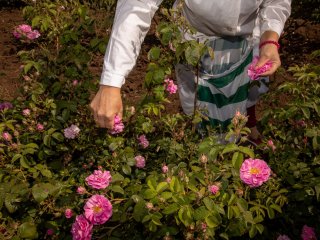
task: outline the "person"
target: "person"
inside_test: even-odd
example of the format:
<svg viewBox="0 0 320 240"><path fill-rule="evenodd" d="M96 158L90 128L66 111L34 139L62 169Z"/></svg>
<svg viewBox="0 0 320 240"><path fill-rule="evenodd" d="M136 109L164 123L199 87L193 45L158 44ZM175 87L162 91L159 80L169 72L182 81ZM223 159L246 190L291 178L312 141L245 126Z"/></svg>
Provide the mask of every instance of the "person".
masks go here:
<svg viewBox="0 0 320 240"><path fill-rule="evenodd" d="M265 91L266 86L249 88L250 82L247 72L248 67L252 60L254 52L260 56L255 68L259 68L267 63L272 63L271 68L262 74L262 77L271 76L281 64L279 53L279 46L278 41L283 30L285 23L291 12L291 0L257 0L253 1L215 0L184 0L183 14L191 26L197 30L196 34L185 36L186 40L193 39L204 42L213 48L215 56L213 60L206 53L201 60L201 70L198 93L198 104L208 110L208 116L212 125L220 124L227 125L235 114L236 110L249 115L249 125L252 139L259 140L260 134L256 128L255 111L255 105L261 91ZM151 24L152 18L163 0L118 0L111 36L106 50L99 89L90 105L96 122L101 128L113 129L115 115L122 115L121 87L125 82L126 77L135 65L142 43ZM194 71L184 64L177 64L176 71L180 99L184 112L188 113L192 107L194 89Z"/></svg>

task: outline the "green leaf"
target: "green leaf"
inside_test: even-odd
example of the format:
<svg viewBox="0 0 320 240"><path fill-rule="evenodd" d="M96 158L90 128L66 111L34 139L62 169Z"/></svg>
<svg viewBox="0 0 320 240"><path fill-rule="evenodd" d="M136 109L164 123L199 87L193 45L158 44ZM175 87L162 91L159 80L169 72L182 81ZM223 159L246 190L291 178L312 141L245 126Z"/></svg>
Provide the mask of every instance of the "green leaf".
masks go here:
<svg viewBox="0 0 320 240"><path fill-rule="evenodd" d="M166 182L160 182L157 186L156 191L158 194L162 192L168 188L168 183Z"/></svg>
<svg viewBox="0 0 320 240"><path fill-rule="evenodd" d="M114 192L119 193L123 195L124 195L124 191L123 188L118 185L112 185L111 187L110 185L110 190Z"/></svg>
<svg viewBox="0 0 320 240"><path fill-rule="evenodd" d="M40 203L41 202L45 200L48 196L50 192L50 191L54 186L52 184L48 183L37 183L39 184L35 184L32 188L32 193L35 200Z"/></svg>
<svg viewBox="0 0 320 240"><path fill-rule="evenodd" d="M271 204L270 207L274 209L280 213L282 213L281 207L280 206L275 204Z"/></svg>
<svg viewBox="0 0 320 240"><path fill-rule="evenodd" d="M205 197L203 200L203 201L205 205L209 211L213 211L214 209L214 204L213 200L208 197Z"/></svg>
<svg viewBox="0 0 320 240"><path fill-rule="evenodd" d="M210 215L210 212L205 208L207 207L202 206L198 208L194 211L194 218L196 221L203 220Z"/></svg>
<svg viewBox="0 0 320 240"><path fill-rule="evenodd" d="M44 168L40 170L41 174L46 177L51 178L52 178L52 174L51 171L45 168Z"/></svg>
<svg viewBox="0 0 320 240"><path fill-rule="evenodd" d="M251 158L255 158L253 157L255 156L253 150L247 147L239 146L239 150L243 153L247 155Z"/></svg>
<svg viewBox="0 0 320 240"><path fill-rule="evenodd" d="M124 174L129 175L131 174L131 167L128 165L126 164L122 166L122 170Z"/></svg>
<svg viewBox="0 0 320 240"><path fill-rule="evenodd" d="M19 226L18 231L19 237L27 239L34 239L38 238L37 228L35 224L31 222L25 222Z"/></svg>
<svg viewBox="0 0 320 240"><path fill-rule="evenodd" d="M113 183L117 182L121 182L124 181L124 177L119 173L118 172L112 175L112 181Z"/></svg>
<svg viewBox="0 0 320 240"><path fill-rule="evenodd" d="M149 199L151 199L155 197L156 195L157 197L157 192L156 191L151 189L147 189L144 193L143 196L144 194L144 198Z"/></svg>
<svg viewBox="0 0 320 240"><path fill-rule="evenodd" d="M256 225L252 225L249 231L249 237L251 238L255 237L255 236L257 233Z"/></svg>
<svg viewBox="0 0 320 240"><path fill-rule="evenodd" d="M272 206L268 206L267 208L267 212L270 219L273 219L275 217L275 213L273 208L270 207Z"/></svg>
<svg viewBox="0 0 320 240"><path fill-rule="evenodd" d="M25 157L21 157L20 160L20 165L25 168L30 168L30 166L27 159Z"/></svg>
<svg viewBox="0 0 320 240"><path fill-rule="evenodd" d="M264 226L261 224L256 224L256 227L260 234L262 234L264 230Z"/></svg>
<svg viewBox="0 0 320 240"><path fill-rule="evenodd" d="M248 204L246 200L242 198L238 198L237 200L237 204L239 208L241 211L242 212L244 212L248 210Z"/></svg>
<svg viewBox="0 0 320 240"><path fill-rule="evenodd" d="M219 223L218 219L214 216L210 215L212 216L208 216L205 220L209 228L214 228L218 226L219 224Z"/></svg>
<svg viewBox="0 0 320 240"><path fill-rule="evenodd" d="M238 172L242 164L244 159L243 154L239 152L235 152L233 155L232 160L232 164L234 168L235 168Z"/></svg>
<svg viewBox="0 0 320 240"><path fill-rule="evenodd" d="M58 132L56 132L52 134L52 137L57 140L57 141L62 142L64 141L64 137L62 133Z"/></svg>
<svg viewBox="0 0 320 240"><path fill-rule="evenodd" d="M148 53L148 59L151 60L155 60L159 59L160 55L160 51L161 51L159 47L152 47Z"/></svg>
<svg viewBox="0 0 320 240"><path fill-rule="evenodd" d="M225 154L231 152L238 151L239 149L238 145L237 145L233 143L229 143L229 145L228 143L224 149L223 148L222 154Z"/></svg>
<svg viewBox="0 0 320 240"><path fill-rule="evenodd" d="M172 199L172 193L170 192L162 192L161 194L161 198L165 199L166 200L170 199L171 197Z"/></svg>
<svg viewBox="0 0 320 240"><path fill-rule="evenodd" d="M11 162L12 164L17 160L21 158L22 158L24 157L20 154L15 154L12 159Z"/></svg>
<svg viewBox="0 0 320 240"><path fill-rule="evenodd" d="M162 213L168 215L172 214L176 212L180 209L180 205L176 204L178 203L174 203L172 204L171 204L163 209Z"/></svg>
<svg viewBox="0 0 320 240"><path fill-rule="evenodd" d="M146 204L145 201L138 201L136 205L134 207L133 214L133 218L138 222L140 222L145 215L148 214L147 211L145 204Z"/></svg>

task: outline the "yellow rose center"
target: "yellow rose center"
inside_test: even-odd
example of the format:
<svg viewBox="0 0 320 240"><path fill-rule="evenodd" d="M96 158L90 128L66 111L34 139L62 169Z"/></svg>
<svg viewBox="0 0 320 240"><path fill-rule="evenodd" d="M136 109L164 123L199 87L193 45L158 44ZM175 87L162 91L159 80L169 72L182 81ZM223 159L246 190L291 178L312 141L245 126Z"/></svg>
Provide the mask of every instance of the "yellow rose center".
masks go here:
<svg viewBox="0 0 320 240"><path fill-rule="evenodd" d="M251 168L250 170L250 174L259 174L260 173L260 169L256 168Z"/></svg>
<svg viewBox="0 0 320 240"><path fill-rule="evenodd" d="M94 206L93 208L93 212L96 214L100 213L102 210L103 209L99 206Z"/></svg>

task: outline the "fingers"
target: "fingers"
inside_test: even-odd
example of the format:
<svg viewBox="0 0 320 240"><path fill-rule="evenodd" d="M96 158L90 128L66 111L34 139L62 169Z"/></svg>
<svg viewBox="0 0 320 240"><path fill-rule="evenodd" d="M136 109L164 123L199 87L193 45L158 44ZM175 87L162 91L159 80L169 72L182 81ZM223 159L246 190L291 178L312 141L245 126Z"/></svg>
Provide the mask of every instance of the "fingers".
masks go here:
<svg viewBox="0 0 320 240"><path fill-rule="evenodd" d="M99 127L104 128L113 129L115 115L118 114L122 119L122 102L120 93L120 89L112 88L106 88L104 87L99 89L99 90L90 104L90 108L92 112L94 120Z"/></svg>

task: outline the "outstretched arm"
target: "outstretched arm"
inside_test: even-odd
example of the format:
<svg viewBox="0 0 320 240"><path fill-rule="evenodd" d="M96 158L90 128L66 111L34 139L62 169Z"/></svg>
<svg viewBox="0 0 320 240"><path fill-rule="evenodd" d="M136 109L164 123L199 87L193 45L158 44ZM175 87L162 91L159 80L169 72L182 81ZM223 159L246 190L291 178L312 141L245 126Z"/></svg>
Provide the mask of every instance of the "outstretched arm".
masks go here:
<svg viewBox="0 0 320 240"><path fill-rule="evenodd" d="M113 119L116 114L122 116L122 104L120 88L125 83L125 78L133 68L135 64L141 48L141 45L148 31L151 24L151 21L162 0L118 0L111 36L109 40L107 49L105 54L102 75L101 74L100 88L90 105L96 122L100 127L112 129L114 124Z"/></svg>
<svg viewBox="0 0 320 240"><path fill-rule="evenodd" d="M271 75L280 67L281 63L277 45L271 42L278 42L280 36L283 30L285 23L291 12L291 0L266 0L262 3L259 15L260 21L260 29L262 34L260 40L260 44L268 42L269 43L261 45L260 52L260 58L257 64L257 67L262 67L267 61L272 62L272 68L261 75L266 76Z"/></svg>

